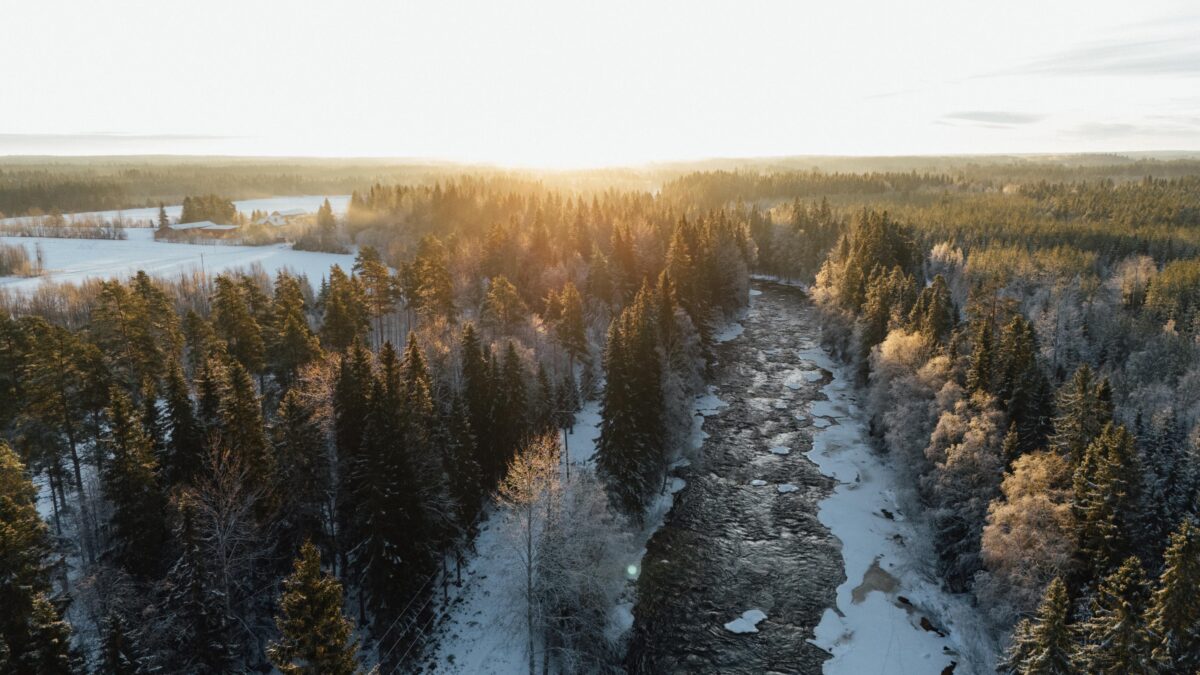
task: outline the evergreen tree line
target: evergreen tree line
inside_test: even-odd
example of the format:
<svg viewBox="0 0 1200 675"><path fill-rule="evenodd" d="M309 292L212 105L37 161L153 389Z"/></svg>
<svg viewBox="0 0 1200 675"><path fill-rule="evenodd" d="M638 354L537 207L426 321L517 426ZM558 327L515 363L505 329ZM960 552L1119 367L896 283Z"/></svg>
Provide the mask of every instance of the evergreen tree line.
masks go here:
<svg viewBox="0 0 1200 675"><path fill-rule="evenodd" d="M547 434L569 429L582 402L603 390L606 436L599 455L611 503L637 518L690 430L690 401L701 385L712 330L747 300L746 269L755 252L743 220L720 212L673 220L664 234L648 223L586 222L582 230L513 220L477 235L427 236L392 266L373 246L363 245L351 270L333 267L314 292L303 278L231 274L165 283L140 273L131 279L57 290L54 302L13 303L0 321L0 426L8 443L4 524L21 524L24 533L14 547L31 582L3 586L16 608L1 637L14 672L221 672L274 665L285 672L349 672L375 658L388 670L426 646L425 629L441 609L434 597L472 547L479 520L524 445ZM651 201L613 195L631 219L643 207L663 217ZM634 462L628 468L611 460L626 438L636 439ZM629 424L617 410L646 395ZM557 198L543 194L529 203L551 203Z"/></svg>
<svg viewBox="0 0 1200 675"><path fill-rule="evenodd" d="M1004 667L1013 673L1193 672L1200 649L1200 614L1194 593L1182 589L1197 582L1196 518L1200 515L1200 402L1191 383L1197 372L1194 332L1174 327L1178 310L1165 312L1145 304L1157 276L1132 291L1143 296L1130 302L1127 262L1112 269L1113 279L1087 298L1095 307L1080 307L1079 277L1063 279L1068 270L1031 277L1020 267L982 273L950 243L924 251L914 231L880 211L857 211L816 278L813 292L826 320L825 340L855 367L869 395L872 434L919 487L920 508L933 530L942 578L952 590L973 592L1000 631L1015 630ZM1141 339L1141 352L1159 354L1154 372L1143 372L1136 346ZM1124 361L1110 340L1122 340L1135 357ZM1147 379L1165 394L1151 399L1141 395Z"/></svg>

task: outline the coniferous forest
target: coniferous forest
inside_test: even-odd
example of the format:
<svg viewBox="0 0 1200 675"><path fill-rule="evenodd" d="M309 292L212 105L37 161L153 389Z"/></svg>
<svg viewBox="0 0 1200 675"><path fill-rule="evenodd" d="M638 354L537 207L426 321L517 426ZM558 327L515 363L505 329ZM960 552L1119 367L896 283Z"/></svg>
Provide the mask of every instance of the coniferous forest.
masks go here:
<svg viewBox="0 0 1200 675"><path fill-rule="evenodd" d="M936 584L970 604L998 647L998 663L972 666L1009 673L1196 673L1200 664L1200 163L1110 158L1094 161L954 162L802 169L764 164L573 176L381 166L237 167L240 183L283 194L333 186L351 194L345 214L324 205L296 249L349 252L354 261L315 278L251 269L157 277L151 271L0 296L0 673L438 672L439 633L470 564L502 525L516 550L510 641L527 656L529 673L622 672L632 664L627 633L612 630L614 607L638 600L626 563L637 558L680 461L694 461L695 404L721 369L722 332L752 303L751 285L800 286L819 317L822 343L853 381L872 450L889 460L906 488L905 512L928 529ZM0 172L0 210L114 208L186 195L187 219L233 221L231 182L209 163L188 170L149 163L142 173L14 168ZM584 462L563 442L589 418L596 414L595 456Z"/></svg>

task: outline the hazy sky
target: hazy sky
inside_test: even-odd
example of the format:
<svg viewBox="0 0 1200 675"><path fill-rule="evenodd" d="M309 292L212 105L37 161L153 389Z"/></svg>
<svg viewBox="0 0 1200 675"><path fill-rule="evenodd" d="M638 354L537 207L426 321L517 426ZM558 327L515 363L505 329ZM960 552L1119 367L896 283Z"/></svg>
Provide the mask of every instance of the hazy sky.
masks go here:
<svg viewBox="0 0 1200 675"><path fill-rule="evenodd" d="M1200 149L1200 6L1194 0L878 1L569 1L348 0L337 2L238 0L0 0L5 29L0 51L0 154L179 153L422 157L528 165L592 165L709 157L803 154L905 154Z"/></svg>

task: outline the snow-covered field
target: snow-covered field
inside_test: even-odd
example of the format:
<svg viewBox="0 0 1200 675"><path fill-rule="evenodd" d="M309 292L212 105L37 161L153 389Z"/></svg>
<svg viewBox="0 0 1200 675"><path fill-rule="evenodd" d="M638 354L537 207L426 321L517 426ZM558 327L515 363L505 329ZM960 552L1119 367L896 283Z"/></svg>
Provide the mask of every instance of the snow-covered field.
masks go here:
<svg viewBox="0 0 1200 675"><path fill-rule="evenodd" d="M888 458L874 452L866 439L850 380L822 349L801 350L799 357L835 374L834 381L822 388L829 401L815 401L808 414L826 421L814 437L812 450L805 455L839 483L830 497L820 502L818 518L841 542L847 580L838 587L836 607L826 610L812 640L834 656L824 667L826 675L937 673L954 662L956 675L991 673L995 658L992 639L966 596L944 592L936 578L928 530L921 524L905 517L896 493L903 489Z"/></svg>
<svg viewBox="0 0 1200 675"><path fill-rule="evenodd" d="M44 282L79 282L94 278L128 277L141 270L155 276L168 277L200 270L210 274L259 264L271 275L285 269L308 278L315 288L328 273L330 266L337 264L348 270L352 266L354 256L316 252L293 251L290 244L259 246L212 245L158 242L153 239L153 230L146 228L126 230L128 237L124 240L67 239L34 237L0 237L0 242L25 246L32 258L37 250L41 249L45 274L39 277L0 277L0 290L23 293L30 292Z"/></svg>
<svg viewBox="0 0 1200 675"><path fill-rule="evenodd" d="M345 213L350 199L350 195L298 195L234 201L235 209L248 215L256 210L268 212L301 209L314 214L322 204L325 199L329 199L331 207L336 214ZM156 222L158 215L158 207L119 210L87 212L66 215L67 219L110 220L122 219L126 222L133 223L141 221ZM164 207L169 217L176 220L181 214L183 205L169 205ZM19 222L29 220L25 217L0 218L0 224L10 222Z"/></svg>

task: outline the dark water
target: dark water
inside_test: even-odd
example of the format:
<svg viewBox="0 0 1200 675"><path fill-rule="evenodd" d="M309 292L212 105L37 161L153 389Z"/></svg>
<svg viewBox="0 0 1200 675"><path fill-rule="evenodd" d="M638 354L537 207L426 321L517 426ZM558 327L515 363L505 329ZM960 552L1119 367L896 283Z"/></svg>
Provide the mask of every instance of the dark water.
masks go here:
<svg viewBox="0 0 1200 675"><path fill-rule="evenodd" d="M638 587L638 600L628 664L633 673L819 673L827 653L807 642L825 609L835 604L835 589L844 579L839 544L816 519L817 504L833 486L803 454L811 449L812 426L803 403L823 397L818 389L829 380L829 372L810 373L810 381L798 376L797 369L812 368L797 357L796 350L814 346L820 338L815 313L801 290L767 283L754 284L759 291L743 322L743 335L718 346L717 395L729 404L705 420L704 429L709 435L696 461L677 472L687 480L664 524L649 542ZM752 608L768 614L756 633L732 634L722 626ZM776 485L788 482L799 489L782 495ZM770 453L769 447L788 446L787 456ZM766 486L750 486L754 479L767 481Z"/></svg>

